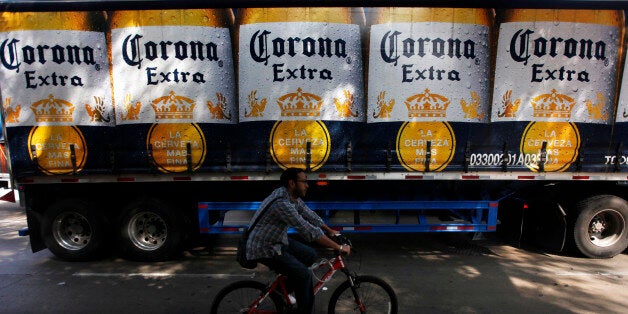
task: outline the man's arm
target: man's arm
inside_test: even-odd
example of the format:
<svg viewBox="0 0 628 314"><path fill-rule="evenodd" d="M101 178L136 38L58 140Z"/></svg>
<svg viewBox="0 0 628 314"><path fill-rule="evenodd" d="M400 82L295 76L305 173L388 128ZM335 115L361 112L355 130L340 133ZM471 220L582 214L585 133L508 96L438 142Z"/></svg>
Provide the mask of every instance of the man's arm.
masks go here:
<svg viewBox="0 0 628 314"><path fill-rule="evenodd" d="M323 234L323 235L319 237L316 241L319 244L326 247L336 250L340 251L342 255L343 254L349 255L351 250L349 245L340 245L332 240L327 236ZM335 232L333 230L328 227L329 226L323 225L327 228L333 232Z"/></svg>

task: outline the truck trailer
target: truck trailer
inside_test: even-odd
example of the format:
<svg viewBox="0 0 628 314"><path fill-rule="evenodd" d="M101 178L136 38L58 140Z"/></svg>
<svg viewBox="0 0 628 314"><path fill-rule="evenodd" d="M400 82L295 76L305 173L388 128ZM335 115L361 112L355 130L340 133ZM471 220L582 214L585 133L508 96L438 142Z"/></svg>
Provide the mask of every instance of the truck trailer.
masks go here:
<svg viewBox="0 0 628 314"><path fill-rule="evenodd" d="M150 261L170 259L203 234L241 234L262 199L276 187L282 170L294 166L305 170L311 185L306 201L332 228L345 233L495 232L507 224L516 224L523 234L557 250L573 249L590 258L611 258L628 248L628 147L628 80L624 80L626 47L626 1L562 1L554 3L485 1L471 4L461 1L208 1L51 1L0 1L0 87L7 168L27 216L28 228L21 233L29 236L33 252L47 248L58 257L71 261L95 259L116 250L128 259Z"/></svg>

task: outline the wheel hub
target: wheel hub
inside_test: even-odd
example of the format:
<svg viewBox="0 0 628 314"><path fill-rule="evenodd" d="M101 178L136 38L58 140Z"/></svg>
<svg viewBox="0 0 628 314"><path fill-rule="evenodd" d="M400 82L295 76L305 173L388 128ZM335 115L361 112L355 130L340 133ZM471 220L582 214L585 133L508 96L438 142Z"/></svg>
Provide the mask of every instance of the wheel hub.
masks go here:
<svg viewBox="0 0 628 314"><path fill-rule="evenodd" d="M589 238L592 244L601 247L606 247L614 245L618 241L619 241L624 231L626 224L621 213L613 209L606 209L601 211L591 219L589 226Z"/></svg>
<svg viewBox="0 0 628 314"><path fill-rule="evenodd" d="M65 249L73 251L81 250L88 245L91 239L92 230L88 220L81 214L74 212L66 212L57 216L52 225L52 233L55 240L59 245Z"/></svg>
<svg viewBox="0 0 628 314"><path fill-rule="evenodd" d="M168 232L167 225L164 219L152 212L141 212L134 215L129 222L127 232L132 243L137 247L143 250L148 251L156 250L163 246L166 240Z"/></svg>

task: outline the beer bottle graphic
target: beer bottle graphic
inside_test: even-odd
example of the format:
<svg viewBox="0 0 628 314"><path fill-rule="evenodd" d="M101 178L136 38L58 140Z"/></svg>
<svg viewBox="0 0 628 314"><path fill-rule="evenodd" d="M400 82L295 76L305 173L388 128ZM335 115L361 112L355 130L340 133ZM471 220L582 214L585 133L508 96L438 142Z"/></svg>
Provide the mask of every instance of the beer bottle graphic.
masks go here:
<svg viewBox="0 0 628 314"><path fill-rule="evenodd" d="M574 170L601 170L608 146L596 140L611 137L610 122L614 111L624 29L624 17L622 11L600 10L535 10L519 9L500 12L500 28L496 59L495 82L493 93L492 128L502 130L509 143L518 143L519 152L511 157L511 163L517 167L525 167L533 171L564 171L574 166ZM581 155L581 149L586 149L588 157Z"/></svg>
<svg viewBox="0 0 628 314"><path fill-rule="evenodd" d="M237 112L230 28L233 23L233 15L230 9L183 9L171 10L115 11L109 14L109 33L111 45L112 73L116 110L117 131L122 153L119 158L122 168L150 169L146 166L151 163L161 172L172 173L197 171L202 168L225 170L224 155L226 139L237 121ZM137 152L146 152L141 156L137 156Z"/></svg>
<svg viewBox="0 0 628 314"><path fill-rule="evenodd" d="M492 10L481 9L427 8L379 8L367 12L369 34L368 99L367 115L369 138L377 139L370 146L380 147L374 151L381 152L395 150L399 163L407 171L442 171L451 163L456 152L464 150L464 145L458 146L461 138L463 143L472 140L470 136L475 135L475 141L482 141L480 133L487 129L490 98L490 42L494 15ZM380 160L385 160L385 156L371 156Z"/></svg>
<svg viewBox="0 0 628 314"><path fill-rule="evenodd" d="M101 172L112 167L106 153L114 122L111 89L104 26L104 16L102 12L1 12L3 24L0 27L0 39L3 59L0 69L0 77L8 137L12 148L13 167L27 172L36 169L50 175L74 174L87 169ZM25 164L29 159L32 164Z"/></svg>
<svg viewBox="0 0 628 314"><path fill-rule="evenodd" d="M238 79L240 123L236 158L240 164L246 167L264 166L270 154L274 163L271 168L299 167L311 170L345 167L346 151L365 119L361 40L361 28L364 24L362 10L358 8L250 8L239 10L235 18L238 29Z"/></svg>

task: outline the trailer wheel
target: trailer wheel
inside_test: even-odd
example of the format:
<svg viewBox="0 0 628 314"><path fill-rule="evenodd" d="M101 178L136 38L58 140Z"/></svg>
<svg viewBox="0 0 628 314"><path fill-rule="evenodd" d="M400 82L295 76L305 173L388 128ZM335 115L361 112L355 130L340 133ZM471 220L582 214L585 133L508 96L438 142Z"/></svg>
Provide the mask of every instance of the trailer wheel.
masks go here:
<svg viewBox="0 0 628 314"><path fill-rule="evenodd" d="M119 243L122 254L127 258L132 260L153 262L166 260L172 258L174 254L178 253L183 236L181 219L171 208L161 201L151 199L133 202L123 211L123 215L120 221L119 236L120 240Z"/></svg>
<svg viewBox="0 0 628 314"><path fill-rule="evenodd" d="M591 258L610 258L620 253L626 249L628 245L628 203L624 200L616 196L608 195L600 195L588 198L576 204L577 216L573 229L573 235L576 247L583 254Z"/></svg>
<svg viewBox="0 0 628 314"><path fill-rule="evenodd" d="M70 261L82 261L94 259L102 253L106 243L106 220L104 216L87 202L79 199L67 199L56 203L49 207L44 216L44 220L42 226L42 233L46 245L51 252L56 256L62 259Z"/></svg>

